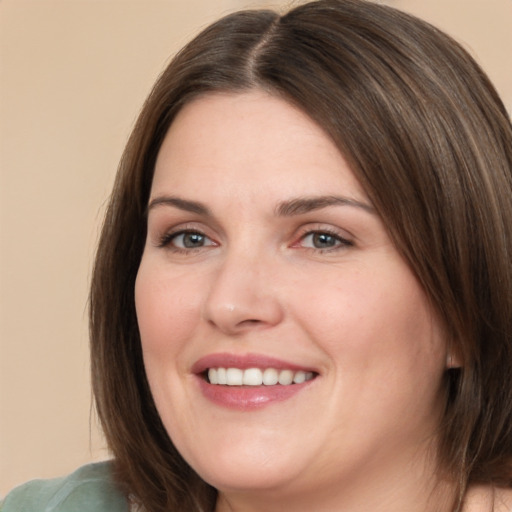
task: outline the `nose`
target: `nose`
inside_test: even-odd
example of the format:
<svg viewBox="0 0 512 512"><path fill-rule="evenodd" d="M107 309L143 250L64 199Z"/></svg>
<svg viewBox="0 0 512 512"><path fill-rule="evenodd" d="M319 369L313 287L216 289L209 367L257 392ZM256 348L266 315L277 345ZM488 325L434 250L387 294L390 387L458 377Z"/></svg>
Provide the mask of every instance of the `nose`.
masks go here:
<svg viewBox="0 0 512 512"><path fill-rule="evenodd" d="M261 258L247 257L233 254L225 259L215 273L205 304L204 316L209 323L226 334L234 335L243 333L250 330L272 327L280 323L285 315L276 286L276 268L271 261L265 261Z"/></svg>

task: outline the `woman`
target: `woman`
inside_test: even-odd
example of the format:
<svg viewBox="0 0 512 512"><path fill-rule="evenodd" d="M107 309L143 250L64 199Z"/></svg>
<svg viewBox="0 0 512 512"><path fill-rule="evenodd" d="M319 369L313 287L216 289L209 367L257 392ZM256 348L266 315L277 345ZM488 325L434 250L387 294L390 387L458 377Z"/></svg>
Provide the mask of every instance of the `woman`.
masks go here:
<svg viewBox="0 0 512 512"><path fill-rule="evenodd" d="M99 414L114 457L114 464L85 468L62 483L32 484L6 500L6 509L25 495L51 495L56 510L92 510L125 510L128 505L150 511L418 511L511 511L512 401L510 382L512 366L512 127L501 101L482 71L455 42L427 24L390 8L358 0L323 0L299 6L282 17L270 11L236 13L213 24L182 50L158 80L143 109L123 157L99 245L91 291L91 334L94 390Z"/></svg>

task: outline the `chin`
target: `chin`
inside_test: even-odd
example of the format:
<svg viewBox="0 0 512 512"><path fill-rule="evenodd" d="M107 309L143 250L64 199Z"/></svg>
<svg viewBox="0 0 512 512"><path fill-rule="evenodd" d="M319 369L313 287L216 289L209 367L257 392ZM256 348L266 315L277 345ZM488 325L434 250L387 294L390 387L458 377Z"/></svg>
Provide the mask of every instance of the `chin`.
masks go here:
<svg viewBox="0 0 512 512"><path fill-rule="evenodd" d="M281 468L255 467L249 464L232 464L224 469L217 468L199 473L201 478L221 492L238 493L248 493L255 492L259 494L276 492L288 486L289 482L293 480L295 475L290 475L283 472Z"/></svg>
<svg viewBox="0 0 512 512"><path fill-rule="evenodd" d="M259 447L245 445L239 450L234 449L218 450L206 457L200 456L190 461L193 468L205 481L220 491L246 492L255 491L271 491L286 487L301 474L307 465L297 458L298 452L286 457L285 452L275 447L263 450Z"/></svg>

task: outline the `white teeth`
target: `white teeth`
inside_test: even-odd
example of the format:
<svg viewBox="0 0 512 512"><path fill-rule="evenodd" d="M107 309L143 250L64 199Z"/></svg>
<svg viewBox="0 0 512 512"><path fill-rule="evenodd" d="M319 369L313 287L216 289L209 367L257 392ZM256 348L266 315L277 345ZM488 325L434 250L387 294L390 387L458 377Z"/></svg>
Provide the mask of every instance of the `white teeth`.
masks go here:
<svg viewBox="0 0 512 512"><path fill-rule="evenodd" d="M243 385L256 386L262 385L263 379L263 374L261 370L257 368L253 368L243 371Z"/></svg>
<svg viewBox="0 0 512 512"><path fill-rule="evenodd" d="M279 375L278 371L272 368L268 368L264 370L263 375L263 384L266 385L274 385L278 383L279 379Z"/></svg>
<svg viewBox="0 0 512 512"><path fill-rule="evenodd" d="M217 383L220 385L227 385L226 370L225 368L219 368L216 370L217 374Z"/></svg>
<svg viewBox="0 0 512 512"><path fill-rule="evenodd" d="M284 370L280 372L279 377L279 384L284 385L288 385L292 384L293 380L294 373L290 370Z"/></svg>
<svg viewBox="0 0 512 512"><path fill-rule="evenodd" d="M306 372L302 371L297 371L299 372L296 372L293 378L293 382L296 384L299 384L305 382L306 378Z"/></svg>
<svg viewBox="0 0 512 512"><path fill-rule="evenodd" d="M227 385L234 386L238 386L243 384L243 379L244 371L240 369L236 368L229 368L227 369L226 370L226 380Z"/></svg>
<svg viewBox="0 0 512 512"><path fill-rule="evenodd" d="M208 380L210 384L234 386L259 386L264 385L269 386L278 384L283 385L300 384L306 381L313 379L313 372L285 370L278 370L271 368L267 368L264 370L257 368L252 368L243 370L238 368L210 368L208 371Z"/></svg>
<svg viewBox="0 0 512 512"><path fill-rule="evenodd" d="M208 371L208 379L211 384L218 384L218 372L216 369L210 368Z"/></svg>

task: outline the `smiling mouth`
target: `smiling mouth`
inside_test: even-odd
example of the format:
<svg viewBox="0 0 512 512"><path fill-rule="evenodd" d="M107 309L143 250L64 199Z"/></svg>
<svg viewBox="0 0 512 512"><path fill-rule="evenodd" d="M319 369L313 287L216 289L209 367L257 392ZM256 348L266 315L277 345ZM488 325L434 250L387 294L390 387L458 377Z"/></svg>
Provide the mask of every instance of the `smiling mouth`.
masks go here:
<svg viewBox="0 0 512 512"><path fill-rule="evenodd" d="M267 368L263 369L257 368L251 368L243 369L231 367L228 368L219 367L215 368L209 368L205 373L206 381L213 385L236 386L289 386L295 384L301 384L317 377L314 372L300 370L296 371L289 369L284 369L280 370L273 368Z"/></svg>

